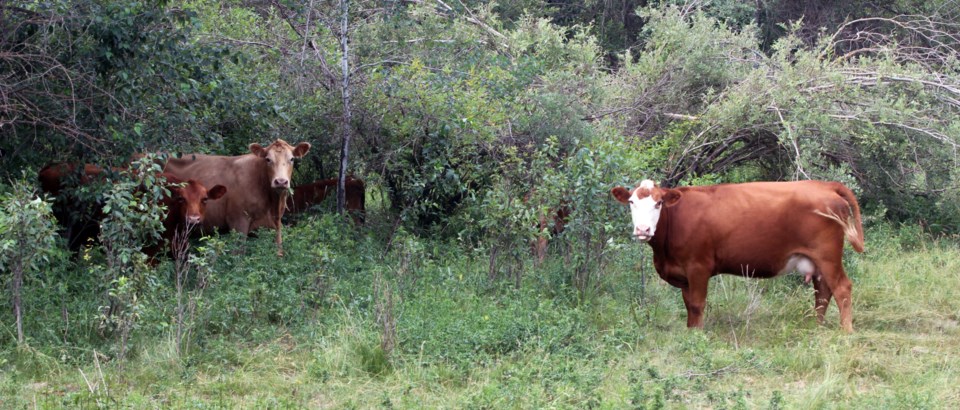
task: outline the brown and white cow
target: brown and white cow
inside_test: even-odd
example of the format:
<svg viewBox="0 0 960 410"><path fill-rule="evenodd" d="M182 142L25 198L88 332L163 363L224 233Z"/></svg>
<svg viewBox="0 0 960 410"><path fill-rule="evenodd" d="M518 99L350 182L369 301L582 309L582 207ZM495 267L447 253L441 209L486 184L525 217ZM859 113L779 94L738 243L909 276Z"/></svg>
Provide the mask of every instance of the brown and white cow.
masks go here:
<svg viewBox="0 0 960 410"><path fill-rule="evenodd" d="M175 259L179 256L176 240L177 235L183 235L193 227L202 223L206 212L207 202L219 199L225 195L228 190L222 185L216 185L208 190L204 185L193 179L183 180L169 173L161 174L165 181L165 186L170 193L162 198L161 203L167 207L167 213L164 220L164 230L161 236L169 245L170 253ZM144 248L144 252L153 260L157 252L158 254L161 244Z"/></svg>
<svg viewBox="0 0 960 410"><path fill-rule="evenodd" d="M662 279L681 290L688 315L687 327L702 327L709 279L720 273L762 278L769 278L796 270L813 279L815 290L815 306L818 322L822 322L831 297L835 298L839 309L841 328L852 333L852 285L842 266L843 242L845 237L857 252L863 252L864 240L859 206L853 193L841 183L820 181L762 182L667 189L646 180L633 190L617 187L611 191L615 199L630 206L634 237L649 244L653 250L655 268Z"/></svg>
<svg viewBox="0 0 960 410"><path fill-rule="evenodd" d="M305 211L314 205L322 203L328 195L335 197L336 193L338 180L334 178L315 181L311 183L295 186L293 195L287 198L287 210L291 213L299 213ZM365 183L360 179L348 176L345 181L345 208L351 215L356 223L363 224L365 208Z"/></svg>
<svg viewBox="0 0 960 410"><path fill-rule="evenodd" d="M279 138L265 148L257 143L249 144L250 154L236 156L224 156L193 154L186 154L179 158L169 158L163 170L182 179L193 179L207 186L223 185L228 189L223 198L209 205L202 225L204 230L221 229L231 229L246 234L260 227L272 228L276 230L277 255L283 256L281 220L285 207L293 169L293 160L304 156L312 146L306 142L301 142L294 147Z"/></svg>

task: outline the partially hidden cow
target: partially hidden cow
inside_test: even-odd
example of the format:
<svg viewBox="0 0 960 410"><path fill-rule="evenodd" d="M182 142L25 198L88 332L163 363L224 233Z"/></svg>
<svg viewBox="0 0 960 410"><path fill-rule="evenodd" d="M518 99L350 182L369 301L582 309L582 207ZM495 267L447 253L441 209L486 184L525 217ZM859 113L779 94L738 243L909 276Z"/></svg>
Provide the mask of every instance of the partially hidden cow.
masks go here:
<svg viewBox="0 0 960 410"><path fill-rule="evenodd" d="M545 258L549 242L547 232L550 233L549 238L553 238L562 233L565 229L566 224L569 222L571 211L570 205L566 204L561 204L555 211L551 208L547 209L547 213L542 213L538 219L537 228L540 233L536 239L531 245L533 253L536 257L538 263L542 263Z"/></svg>
<svg viewBox="0 0 960 410"><path fill-rule="evenodd" d="M843 244L845 237L856 252L864 252L864 239L859 206L854 194L842 183L817 181L761 182L666 189L647 179L634 189L612 188L612 194L619 202L629 205L633 222L633 237L648 242L653 251L656 271L663 280L681 289L688 316L687 327L702 327L709 279L720 273L762 278L769 278L797 270L813 281L815 290L815 306L818 322L822 322L832 296L839 307L840 325L847 332L852 332L852 285L842 266Z"/></svg>
<svg viewBox="0 0 960 410"><path fill-rule="evenodd" d="M293 195L287 198L287 210L291 213L302 213L312 206L322 203L328 195L335 198L339 179L333 178L315 181L311 183L295 186ZM365 207L365 183L360 179L348 176L345 180L345 209L349 212L355 223L362 224L364 219Z"/></svg>
<svg viewBox="0 0 960 410"><path fill-rule="evenodd" d="M166 206L167 212L164 221L164 230L161 236L165 242L169 244L170 254L175 260L181 256L179 251L185 248L178 246L178 240L186 240L186 233L195 226L202 224L206 212L207 202L218 200L226 194L227 190L223 185L216 185L209 189L199 182L193 179L185 180L168 173L164 173L160 175L165 181L164 186L170 193L162 198L161 203ZM148 255L152 261L156 261L155 257L163 244L158 244L144 248L144 253Z"/></svg>
<svg viewBox="0 0 960 410"><path fill-rule="evenodd" d="M224 185L227 189L226 194L219 200L208 205L202 225L204 230L231 229L244 234L261 227L276 229L277 256L282 256L282 225L281 218L285 209L293 168L293 160L304 156L312 146L305 141L293 146L279 139L265 147L255 143L249 145L250 154L236 156L225 156L194 154L185 154L178 158L168 158L163 171L183 179L193 179L207 186Z"/></svg>
<svg viewBox="0 0 960 410"><path fill-rule="evenodd" d="M73 252L77 252L82 244L99 240L100 224L105 216L103 212L103 204L98 202L89 203L72 197L61 197L67 188L74 188L100 180L105 180L105 171L99 166L92 164L84 164L82 173L73 177L69 174L79 171L76 163L55 163L44 167L38 174L43 192L56 196L55 216L61 224L67 228L68 244ZM209 190L197 181L191 180L185 181L169 174L161 174L170 193L162 198L160 202L168 208L163 222L164 230L161 234L162 238L171 243L171 254L177 256L172 247L175 232L189 224L196 224L202 220L207 201L219 199L226 191L225 187L217 185ZM144 251L154 263L161 244L144 247ZM113 168L111 172L122 172L123 168ZM78 209L88 207L92 209Z"/></svg>
<svg viewBox="0 0 960 410"><path fill-rule="evenodd" d="M542 263L545 258L550 239L555 237L564 231L567 223L569 222L572 209L569 201L565 199L560 199L558 207L555 202L554 205L548 205L543 201L546 199L537 195L536 189L532 189L523 196L523 203L529 206L533 205L538 216L536 224L534 226L538 233L536 238L530 242L531 252L536 258L535 263Z"/></svg>
<svg viewBox="0 0 960 410"><path fill-rule="evenodd" d="M88 184L99 181L104 181L104 170L99 166L92 164L84 164L81 168L77 163L65 162L59 162L46 165L39 172L38 177L42 191L55 197L53 212L55 217L64 229L63 235L67 241L68 248L76 254L82 246L88 243L97 241L100 233L100 222L103 218L102 205L96 199L84 200L69 191Z"/></svg>

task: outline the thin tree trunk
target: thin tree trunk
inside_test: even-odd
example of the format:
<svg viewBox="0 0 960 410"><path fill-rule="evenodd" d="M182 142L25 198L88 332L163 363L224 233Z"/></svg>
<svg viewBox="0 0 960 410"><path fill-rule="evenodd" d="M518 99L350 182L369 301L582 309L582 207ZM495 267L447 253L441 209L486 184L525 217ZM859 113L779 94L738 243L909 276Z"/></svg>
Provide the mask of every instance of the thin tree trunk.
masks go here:
<svg viewBox="0 0 960 410"><path fill-rule="evenodd" d="M18 344L23 344L24 340L24 336L22 324L22 312L21 291L23 280L23 266L14 266L14 276L12 285L13 289L13 305L17 330Z"/></svg>
<svg viewBox="0 0 960 410"><path fill-rule="evenodd" d="M341 66L342 72L342 83L341 87L342 91L343 108L342 127L342 146L340 156L340 162L337 193L337 213L343 216L345 203L345 181L348 161L351 132L350 87L348 26L349 20L349 0L340 0L342 14L340 35L342 54Z"/></svg>
<svg viewBox="0 0 960 410"><path fill-rule="evenodd" d="M27 255L21 254L13 262L12 266L13 280L12 284L13 300L13 306L17 331L18 344L22 345L24 341L23 325L22 299L21 296L24 273L28 265L28 261L32 258ZM22 229L17 231L17 245L22 251L29 252L26 243L25 234ZM21 216L18 220L23 220Z"/></svg>

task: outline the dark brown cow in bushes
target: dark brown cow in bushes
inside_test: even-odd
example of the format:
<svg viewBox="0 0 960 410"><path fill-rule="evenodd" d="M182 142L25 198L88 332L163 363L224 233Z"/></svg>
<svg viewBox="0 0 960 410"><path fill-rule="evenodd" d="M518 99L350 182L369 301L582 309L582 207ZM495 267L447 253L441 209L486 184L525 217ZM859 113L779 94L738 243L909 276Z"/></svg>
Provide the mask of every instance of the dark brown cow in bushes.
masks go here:
<svg viewBox="0 0 960 410"><path fill-rule="evenodd" d="M58 222L65 229L61 232L66 239L68 248L76 254L83 245L98 241L100 230L100 223L103 218L102 205L97 198L84 199L77 196L74 190L79 187L93 183L106 181L103 168L93 164L84 164L81 168L80 164L69 162L58 162L46 165L38 172L38 177L42 191L55 197L53 212Z"/></svg>
<svg viewBox="0 0 960 410"><path fill-rule="evenodd" d="M544 261L549 243L547 232L549 232L549 238L554 238L564 232L566 225L570 220L571 212L571 206L567 203L562 203L556 210L548 209L546 214L541 214L538 219L537 226L540 234L531 245L532 251L535 256L538 263L542 263Z"/></svg>
<svg viewBox="0 0 960 410"><path fill-rule="evenodd" d="M334 178L315 181L311 183L295 186L293 195L287 198L287 210L291 213L297 213L304 212L312 206L322 203L327 196L336 196L338 179ZM363 224L365 208L365 183L360 179L348 176L345 181L345 208L357 224Z"/></svg>
<svg viewBox="0 0 960 410"><path fill-rule="evenodd" d="M82 173L76 175L75 184L70 182L69 174L78 172L79 165L72 163L55 163L44 167L39 174L41 190L57 197L55 215L60 223L68 229L67 235L70 249L77 252L84 243L98 240L100 224L104 218L102 203L82 203L74 198L60 198L66 188L75 188L104 178L105 171L99 166L92 164L84 164ZM165 180L165 186L170 193L161 199L161 203L167 207L167 213L164 219L164 230L161 234L162 238L171 244L171 254L176 256L173 239L177 230L182 230L189 225L202 223L207 201L219 199L226 191L225 187L218 185L209 190L196 180L182 180L171 174L160 174ZM155 256L161 248L161 244L144 247L144 251L155 263ZM114 168L111 172L122 172L122 168ZM82 207L89 207L93 210L82 211Z"/></svg>
<svg viewBox="0 0 960 410"><path fill-rule="evenodd" d="M852 285L842 266L843 244L845 237L857 252L863 252L864 242L860 210L854 194L842 183L815 181L780 182L762 182L667 189L646 180L632 190L617 186L611 192L617 200L630 206L634 237L649 244L653 250L655 267L660 277L681 290L688 314L687 327L702 327L709 279L718 273L767 278L797 270L814 282L816 316L821 324L831 297L835 298L839 309L841 328L852 333Z"/></svg>

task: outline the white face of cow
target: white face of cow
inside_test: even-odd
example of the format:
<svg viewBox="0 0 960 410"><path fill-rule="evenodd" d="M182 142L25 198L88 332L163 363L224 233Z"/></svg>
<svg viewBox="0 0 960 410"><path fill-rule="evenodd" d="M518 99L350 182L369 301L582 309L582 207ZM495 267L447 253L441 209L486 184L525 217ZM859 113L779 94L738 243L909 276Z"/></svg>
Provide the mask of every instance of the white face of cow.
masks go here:
<svg viewBox="0 0 960 410"><path fill-rule="evenodd" d="M662 209L665 199L672 205L680 196L673 190L666 190L659 188L652 180L644 180L638 187L630 191L622 187L616 187L611 192L617 200L629 206L634 227L633 234L636 238L642 241L649 241L655 234L657 225L660 219Z"/></svg>

